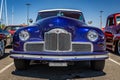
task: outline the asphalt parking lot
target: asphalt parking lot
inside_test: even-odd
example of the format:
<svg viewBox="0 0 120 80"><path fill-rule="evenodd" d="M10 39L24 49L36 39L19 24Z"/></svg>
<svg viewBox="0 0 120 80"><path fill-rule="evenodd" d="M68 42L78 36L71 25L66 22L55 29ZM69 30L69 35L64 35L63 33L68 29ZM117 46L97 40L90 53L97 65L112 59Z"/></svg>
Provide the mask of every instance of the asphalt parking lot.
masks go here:
<svg viewBox="0 0 120 80"><path fill-rule="evenodd" d="M81 62L79 66L72 66L65 68L51 68L46 65L36 64L31 64L31 65L28 70L20 71L15 70L14 63L13 65L13 61L10 57L9 59L9 51L12 49L8 48L10 49L6 49L6 52L4 58L0 59L0 80L119 80L120 78L120 56L116 55L112 53L110 53L110 58L106 60L106 64L104 70L102 71L96 71L90 70L89 66L87 62Z"/></svg>

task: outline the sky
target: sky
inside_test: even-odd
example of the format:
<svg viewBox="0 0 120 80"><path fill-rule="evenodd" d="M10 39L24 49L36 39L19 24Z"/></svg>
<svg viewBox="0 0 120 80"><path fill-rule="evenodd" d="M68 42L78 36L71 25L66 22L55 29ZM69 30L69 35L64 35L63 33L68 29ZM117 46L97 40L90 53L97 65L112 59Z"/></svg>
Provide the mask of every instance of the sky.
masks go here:
<svg viewBox="0 0 120 80"><path fill-rule="evenodd" d="M101 10L105 12L102 13L102 22L103 27L105 26L106 22L107 16L114 13L120 12L120 0L5 0L7 1L8 17L8 23L11 24L12 24L12 8L13 10L13 24L20 24L27 23L27 6L24 4L28 3L32 4L29 7L29 17L33 19L34 23L37 16L37 12L41 10L48 9L57 9L61 8L66 9L77 9L83 12L86 22L87 23L89 22L87 21L92 21L92 25L91 23L90 25L100 28L100 12ZM1 2L1 0L0 0L0 4ZM4 19L3 20L4 22Z"/></svg>

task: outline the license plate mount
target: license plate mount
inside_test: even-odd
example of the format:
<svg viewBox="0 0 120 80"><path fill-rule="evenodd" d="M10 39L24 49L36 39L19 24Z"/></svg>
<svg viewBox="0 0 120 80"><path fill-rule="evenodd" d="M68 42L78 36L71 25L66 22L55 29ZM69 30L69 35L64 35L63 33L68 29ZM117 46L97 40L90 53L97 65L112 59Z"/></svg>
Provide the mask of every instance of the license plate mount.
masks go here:
<svg viewBox="0 0 120 80"><path fill-rule="evenodd" d="M49 66L52 67L67 67L69 65L65 62L49 62Z"/></svg>

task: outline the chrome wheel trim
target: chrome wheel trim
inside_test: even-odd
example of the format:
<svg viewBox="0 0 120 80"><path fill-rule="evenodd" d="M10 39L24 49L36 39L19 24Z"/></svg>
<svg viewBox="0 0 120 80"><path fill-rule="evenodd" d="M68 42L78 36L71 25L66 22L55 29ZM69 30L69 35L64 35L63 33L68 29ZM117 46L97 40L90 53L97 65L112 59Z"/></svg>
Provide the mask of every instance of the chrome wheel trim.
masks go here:
<svg viewBox="0 0 120 80"><path fill-rule="evenodd" d="M119 39L117 47L118 49L118 53L120 56L120 41Z"/></svg>
<svg viewBox="0 0 120 80"><path fill-rule="evenodd" d="M0 53L0 57L2 57L4 55L5 51L4 41L2 39L0 42L0 49L1 47Z"/></svg>

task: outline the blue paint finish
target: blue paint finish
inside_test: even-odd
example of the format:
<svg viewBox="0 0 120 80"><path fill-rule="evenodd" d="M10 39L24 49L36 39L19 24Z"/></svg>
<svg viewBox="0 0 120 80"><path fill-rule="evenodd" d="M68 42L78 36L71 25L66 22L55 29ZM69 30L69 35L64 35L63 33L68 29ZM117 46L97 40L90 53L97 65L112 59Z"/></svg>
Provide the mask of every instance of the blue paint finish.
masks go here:
<svg viewBox="0 0 120 80"><path fill-rule="evenodd" d="M90 54L88 55L99 54L107 54L107 52L105 50L105 46L102 47L99 45L100 43L103 44L105 43L104 36L103 32L99 29L94 27L88 26L84 23L78 20L66 17L60 16L55 16L53 17L49 17L38 21L33 25L29 27L26 27L21 29L16 32L13 38L13 50L15 51L11 51L11 54L22 54L39 55L86 55ZM46 51L42 52L24 52L24 43L30 41L28 42L44 41L44 33L49 31L53 29L55 29L56 28L60 28L65 30L71 33L72 37L72 42L90 42L87 37L88 31L91 30L95 30L98 34L98 40L95 42L91 42L93 45L93 52L44 52ZM20 40L19 38L19 34L21 30L25 30L29 32L30 36L30 38L26 41L25 42ZM20 46L14 46L17 42L19 45ZM89 59L82 59L85 60L93 60L95 59L91 59L87 58ZM38 59L36 60L40 60L42 59ZM74 59L75 60L70 60L72 61L76 60ZM14 56L13 58L15 58Z"/></svg>

